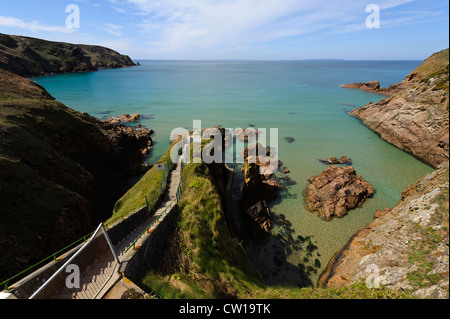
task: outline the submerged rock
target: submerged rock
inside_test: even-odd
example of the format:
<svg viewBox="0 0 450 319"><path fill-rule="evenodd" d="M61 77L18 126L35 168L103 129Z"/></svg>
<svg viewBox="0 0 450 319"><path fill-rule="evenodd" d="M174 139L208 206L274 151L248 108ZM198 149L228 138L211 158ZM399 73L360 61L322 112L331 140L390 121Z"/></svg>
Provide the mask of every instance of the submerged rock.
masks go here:
<svg viewBox="0 0 450 319"><path fill-rule="evenodd" d="M329 159L327 158L319 159L319 161L325 164L332 164L330 165L337 164L352 164L352 163L351 159L344 155L339 159L338 159L335 157L330 157Z"/></svg>
<svg viewBox="0 0 450 319"><path fill-rule="evenodd" d="M125 114L119 117L113 117L106 120L106 122L108 122L111 124L130 123L130 122L132 123L136 122L141 119L141 115L136 113L137 114Z"/></svg>
<svg viewBox="0 0 450 319"><path fill-rule="evenodd" d="M285 140L289 143L291 143L295 141L296 140L292 137L285 137Z"/></svg>
<svg viewBox="0 0 450 319"><path fill-rule="evenodd" d="M356 174L356 170L352 166L342 167L338 167L332 166L322 172L320 176L315 176L309 179L309 184L306 190L306 205L308 210L318 212L320 217L326 220L330 220L334 217L341 217L347 214L348 210L362 205L366 198L370 197L375 193L375 189L366 181L360 176Z"/></svg>

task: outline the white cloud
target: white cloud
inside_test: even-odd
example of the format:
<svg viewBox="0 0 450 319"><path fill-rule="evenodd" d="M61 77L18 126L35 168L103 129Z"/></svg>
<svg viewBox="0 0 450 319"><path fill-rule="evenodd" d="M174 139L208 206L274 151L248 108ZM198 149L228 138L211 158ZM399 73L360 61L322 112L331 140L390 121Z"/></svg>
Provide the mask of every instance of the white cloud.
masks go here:
<svg viewBox="0 0 450 319"><path fill-rule="evenodd" d="M299 36L321 33L327 34L346 33L364 30L364 25L367 14L364 8L373 1L368 0L360 1L349 0L332 2L328 0L218 0L214 1L206 0L166 0L162 1L150 0L108 0L115 5L125 7L143 17L139 20L137 30L142 32L150 45L151 51L163 54L179 52L199 52L206 50L225 50L242 47L254 46ZM377 3L382 10L393 8L414 0L378 0Z"/></svg>
<svg viewBox="0 0 450 319"><path fill-rule="evenodd" d="M23 29L34 32L44 31L45 32L70 33L75 32L75 29L71 29L64 26L51 26L43 24L37 21L25 21L17 18L11 17L0 16L0 26L9 27L14 27Z"/></svg>
<svg viewBox="0 0 450 319"><path fill-rule="evenodd" d="M107 32L115 36L119 36L118 37L122 36L122 34L121 29L123 28L122 26L113 24L107 23L103 29Z"/></svg>

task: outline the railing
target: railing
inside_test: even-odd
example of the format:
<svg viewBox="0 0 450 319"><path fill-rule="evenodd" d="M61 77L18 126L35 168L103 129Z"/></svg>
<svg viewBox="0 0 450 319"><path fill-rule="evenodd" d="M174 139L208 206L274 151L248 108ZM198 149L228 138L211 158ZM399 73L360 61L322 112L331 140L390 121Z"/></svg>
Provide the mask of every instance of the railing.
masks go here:
<svg viewBox="0 0 450 319"><path fill-rule="evenodd" d="M57 256L62 256L62 253L67 251L74 246L82 242L86 242L87 238L91 237L94 233L95 232L90 232L92 233L88 234L74 242L65 247L44 259L33 265L13 276L7 279L0 284L0 286L4 286L4 289L7 290L9 286L9 282L10 282L15 279L20 277L28 272L33 269L42 264L51 260L55 261L56 259L57 261Z"/></svg>
<svg viewBox="0 0 450 319"><path fill-rule="evenodd" d="M144 197L145 199L146 204L150 212L153 213L155 212L155 208L157 205L159 197L164 194L167 186L169 173L171 171L169 167L173 163L169 160L165 162L165 164L163 174L160 185L160 189L153 189L149 194Z"/></svg>
<svg viewBox="0 0 450 319"><path fill-rule="evenodd" d="M93 231L49 256L38 262L30 266L24 270L9 278L0 283L0 287L4 287L4 290L7 290L14 279L16 281L22 278L31 273L31 270L35 269L39 266L51 260L55 261L65 253L67 253L70 249L83 242L86 242L88 238L92 236L96 231ZM163 174L160 184L160 188L152 191L149 195L145 196L145 201L148 208L150 212L154 212L156 205L157 205L159 196L164 192L167 185L167 181L172 163L169 159L166 163ZM140 206L126 212L104 223L104 226L107 227L112 224L121 219L133 213L144 206Z"/></svg>
<svg viewBox="0 0 450 319"><path fill-rule="evenodd" d="M116 268L120 261L116 255L104 225L100 224L90 239L73 255L37 290L28 299L95 299L113 275ZM73 278L69 278L65 273L69 270L74 272ZM73 279L72 283L69 279Z"/></svg>
<svg viewBox="0 0 450 319"><path fill-rule="evenodd" d="M180 169L180 173L179 180L176 193L176 197L172 200L162 213L154 219L138 237L126 248L125 252L128 252L131 248L136 249L136 244L142 236L152 228L154 224L158 222L161 218L162 217L166 215L167 211L168 210L172 209L173 205L175 202L178 204L181 198L182 188L182 175L185 164L182 160L179 160Z"/></svg>
<svg viewBox="0 0 450 319"><path fill-rule="evenodd" d="M133 249L136 249L136 244L139 240L148 230L152 228L153 225L159 221L161 217L165 216L165 215L167 211L168 210L172 209L174 203L177 199L176 198L172 200L162 213L154 219L138 237L126 248L124 252L126 253L127 252L133 247Z"/></svg>

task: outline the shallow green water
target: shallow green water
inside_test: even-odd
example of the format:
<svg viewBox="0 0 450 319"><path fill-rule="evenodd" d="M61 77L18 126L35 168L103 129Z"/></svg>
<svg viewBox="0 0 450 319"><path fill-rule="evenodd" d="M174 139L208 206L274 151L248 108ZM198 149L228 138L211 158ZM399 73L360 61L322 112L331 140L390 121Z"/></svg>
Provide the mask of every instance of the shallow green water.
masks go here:
<svg viewBox="0 0 450 319"><path fill-rule="evenodd" d="M202 120L202 127L218 125L228 128L247 127L252 124L257 128L279 128L279 157L290 171L288 176L297 183L283 193L282 199L273 203L271 209L277 215L283 214L292 225L290 234L295 238L310 236L313 243L317 246L308 262L304 262L306 251L293 251L287 258L293 274L298 268L298 264L311 265L311 260L319 259L321 266L314 265L314 271L309 271L309 277L313 283L332 256L354 232L371 221L375 210L394 206L407 186L433 169L408 154L383 141L346 112L356 107L380 100L383 96L341 88L341 84L379 80L383 87L399 82L422 61L284 61L270 62L236 61L141 61L141 67L85 73L57 75L33 79L45 87L55 98L72 108L98 117L117 116L127 113L141 113L149 116L142 124L155 130L153 154L149 161L154 162L165 152L172 129L179 127L192 128L193 120ZM317 160L320 158L344 155L350 157L358 174L371 183L377 192L374 197L367 200L362 207L351 211L345 217L331 221L323 221L315 214L305 210L302 193L307 185L307 179L322 172L327 167ZM267 266L275 283L277 278L273 273L282 270L273 263ZM286 228L275 226L272 233L285 235ZM284 137L291 137L295 140L289 144Z"/></svg>

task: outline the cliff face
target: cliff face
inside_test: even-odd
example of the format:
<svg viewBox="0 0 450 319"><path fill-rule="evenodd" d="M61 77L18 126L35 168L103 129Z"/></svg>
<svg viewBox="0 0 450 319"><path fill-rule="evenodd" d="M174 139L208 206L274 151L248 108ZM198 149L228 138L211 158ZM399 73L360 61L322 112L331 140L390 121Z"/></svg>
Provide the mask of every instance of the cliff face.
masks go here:
<svg viewBox="0 0 450 319"><path fill-rule="evenodd" d="M386 89L380 88L372 82L368 83L357 83L344 86L350 88L357 88L376 93L391 95L376 103L369 103L362 107L353 110L351 114L362 120L365 125L379 134L381 138L401 149L407 151L426 163L435 168L441 163L449 159L449 120L448 116L449 108L448 88L449 74L449 49L434 54L427 59L401 82Z"/></svg>
<svg viewBox="0 0 450 319"><path fill-rule="evenodd" d="M337 288L363 280L369 279L371 283L375 283L374 278L378 276L379 284L387 288L412 292L413 296L423 298L448 298L449 272L449 219L448 215L449 205L448 197L449 175L449 162L443 162L439 168L408 188L402 195L402 199L395 207L376 214L377 218L367 226L359 230L333 258L319 280L319 285L328 287Z"/></svg>
<svg viewBox="0 0 450 319"><path fill-rule="evenodd" d="M387 288L410 292L417 298L448 298L449 270L449 210L448 189L449 181L448 92L449 66L448 49L432 55L410 74L400 83L385 89L373 82L352 84L344 87L361 89L390 96L377 103L369 103L363 107L355 109L350 113L361 119L365 125L380 134L381 138L410 153L437 169L406 189L399 203L393 208L375 212L375 220L358 231L330 261L327 268L320 278L318 285L326 287L340 288L362 280L371 284L376 283Z"/></svg>
<svg viewBox="0 0 450 319"><path fill-rule="evenodd" d="M100 222L110 216L115 202L126 190L129 180L147 169L142 152L150 144L152 131L145 129L137 130L127 126L104 123L86 114L82 114L66 107L56 100L42 87L24 78L0 69L0 281L13 275L88 233Z"/></svg>
<svg viewBox="0 0 450 319"><path fill-rule="evenodd" d="M0 68L19 75L28 77L54 73L81 72L82 71L95 71L101 68L115 68L133 66L135 65L129 57L118 53L110 49L98 46L82 45L48 41L28 37L0 34Z"/></svg>

